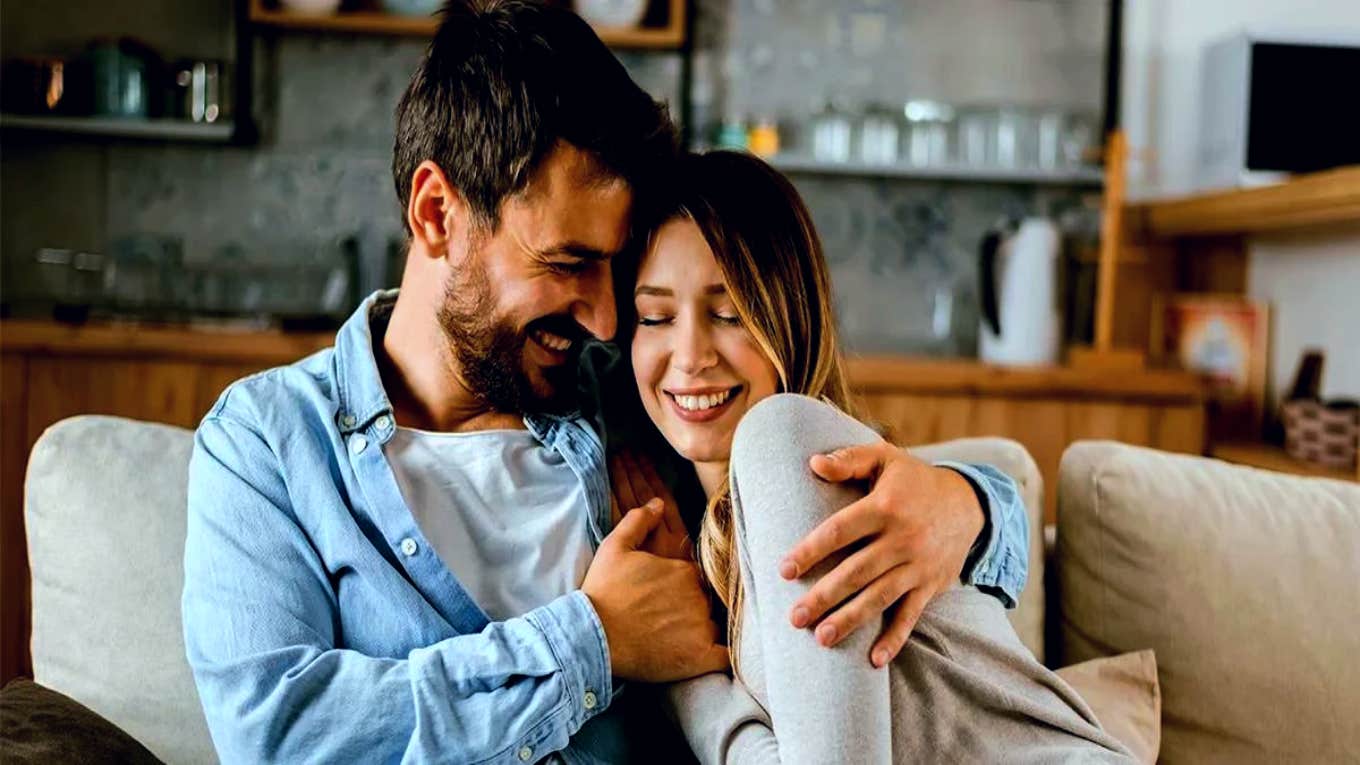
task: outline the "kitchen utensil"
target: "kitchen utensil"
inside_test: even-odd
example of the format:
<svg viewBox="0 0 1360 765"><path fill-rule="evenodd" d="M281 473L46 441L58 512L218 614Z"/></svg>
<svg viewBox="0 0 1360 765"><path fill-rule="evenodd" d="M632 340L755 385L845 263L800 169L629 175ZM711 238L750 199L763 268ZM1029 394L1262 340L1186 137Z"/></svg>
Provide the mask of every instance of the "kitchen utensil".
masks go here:
<svg viewBox="0 0 1360 765"><path fill-rule="evenodd" d="M1059 236L1056 224L1049 219L1033 217L1018 223L1008 220L985 234L980 246L980 264L982 315L979 330L979 356L987 363L1007 365L1041 365L1057 362L1060 346L1060 320L1057 279Z"/></svg>
<svg viewBox="0 0 1360 765"><path fill-rule="evenodd" d="M648 9L648 0L575 0L574 6L577 13L588 22L593 25L605 27L634 27L640 24L644 18Z"/></svg>
<svg viewBox="0 0 1360 765"><path fill-rule="evenodd" d="M89 54L93 75L94 113L107 116L141 118L152 116L155 112L152 84L159 75L159 58L151 48L130 38L97 40L92 43Z"/></svg>
<svg viewBox="0 0 1360 765"><path fill-rule="evenodd" d="M5 61L0 79L0 101L5 112L20 114L77 114L88 113L90 106L89 67L79 59L70 60L57 57L22 57Z"/></svg>
<svg viewBox="0 0 1360 765"><path fill-rule="evenodd" d="M197 61L187 60L181 62L175 67L174 82L174 113L177 117L195 122L213 123L231 116L227 66L224 62L209 60Z"/></svg>

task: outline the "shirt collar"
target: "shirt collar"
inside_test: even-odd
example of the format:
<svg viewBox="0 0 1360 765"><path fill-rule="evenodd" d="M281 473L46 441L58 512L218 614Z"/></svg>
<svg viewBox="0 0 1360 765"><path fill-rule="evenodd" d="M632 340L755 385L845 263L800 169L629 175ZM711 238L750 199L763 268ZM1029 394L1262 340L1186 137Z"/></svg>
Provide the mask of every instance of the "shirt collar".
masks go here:
<svg viewBox="0 0 1360 765"><path fill-rule="evenodd" d="M345 322L337 333L335 348L338 405L337 422L342 433L364 429L373 418L383 414L391 414L392 407L383 387L374 352L373 325L377 320L384 327L397 298L398 289L373 292Z"/></svg>

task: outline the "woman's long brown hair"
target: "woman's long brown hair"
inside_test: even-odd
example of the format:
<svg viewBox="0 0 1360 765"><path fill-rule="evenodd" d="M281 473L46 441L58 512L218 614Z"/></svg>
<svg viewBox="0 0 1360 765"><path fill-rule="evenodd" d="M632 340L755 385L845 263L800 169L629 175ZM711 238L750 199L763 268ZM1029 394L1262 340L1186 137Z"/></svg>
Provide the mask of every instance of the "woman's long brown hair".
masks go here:
<svg viewBox="0 0 1360 765"><path fill-rule="evenodd" d="M829 272L811 216L796 189L784 176L754 156L737 152L719 151L684 158L679 165L676 204L667 219L686 218L697 225L719 265L730 297L743 324L777 370L781 392L799 393L826 401L849 413L852 406L837 334ZM702 571L728 612L728 639L735 668L740 651L741 623L744 596L729 489L726 483L710 499L700 527L698 550Z"/></svg>

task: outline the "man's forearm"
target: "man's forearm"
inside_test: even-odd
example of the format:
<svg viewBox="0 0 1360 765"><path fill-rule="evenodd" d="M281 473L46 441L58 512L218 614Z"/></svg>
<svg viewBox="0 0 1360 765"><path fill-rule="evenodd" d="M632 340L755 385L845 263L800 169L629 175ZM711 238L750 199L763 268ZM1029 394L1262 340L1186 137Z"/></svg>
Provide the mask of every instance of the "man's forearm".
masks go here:
<svg viewBox="0 0 1360 765"><path fill-rule="evenodd" d="M225 762L394 760L519 762L526 747L534 761L563 748L583 723L609 706L613 690L605 651L595 636L578 634L590 608L585 598L576 592L519 618L491 624L481 633L450 638L411 652L405 660L370 657L351 650L294 645L228 658L223 643L190 634L190 656L216 747Z"/></svg>

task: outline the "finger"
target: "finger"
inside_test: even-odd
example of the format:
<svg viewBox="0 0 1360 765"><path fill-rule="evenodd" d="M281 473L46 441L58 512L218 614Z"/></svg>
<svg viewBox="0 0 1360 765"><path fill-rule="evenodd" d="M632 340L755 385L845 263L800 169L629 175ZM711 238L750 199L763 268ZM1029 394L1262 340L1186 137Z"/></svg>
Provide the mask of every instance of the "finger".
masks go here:
<svg viewBox="0 0 1360 765"><path fill-rule="evenodd" d="M779 570L782 577L791 580L802 576L832 553L864 537L882 530L884 520L877 501L871 497L864 497L837 512L806 535L786 556L780 563Z"/></svg>
<svg viewBox="0 0 1360 765"><path fill-rule="evenodd" d="M905 645L933 594L920 586L909 591L906 597L897 604L892 615L879 638L871 651L871 663L876 667L880 668L895 659Z"/></svg>
<svg viewBox="0 0 1360 765"><path fill-rule="evenodd" d="M836 450L828 454L814 455L810 460L810 466L813 472L824 480L837 483L852 480L867 480L876 477L885 460L885 442L880 441L876 443L852 446Z"/></svg>
<svg viewBox="0 0 1360 765"><path fill-rule="evenodd" d="M628 472L622 453L616 453L610 457L609 471L611 487L622 508L630 508L638 506L643 502L634 495L628 479Z"/></svg>
<svg viewBox="0 0 1360 765"><path fill-rule="evenodd" d="M625 451L620 453L620 462L623 468L623 480L628 484L631 495L636 502L640 504L652 498L653 494L641 479L632 452Z"/></svg>
<svg viewBox="0 0 1360 765"><path fill-rule="evenodd" d="M652 460L644 458L638 458L640 472L645 480L661 498L669 503L674 501L668 486L661 478L657 472L654 464Z"/></svg>
<svg viewBox="0 0 1360 765"><path fill-rule="evenodd" d="M815 623L831 608L860 592L873 581L902 563L894 553L893 547L879 540L849 556L823 577L805 594L796 601L790 613L790 620L794 627L801 628Z"/></svg>
<svg viewBox="0 0 1360 765"><path fill-rule="evenodd" d="M662 512L659 502L651 502L642 507L626 513L615 528L605 539L603 544L612 544L626 550L633 550L642 546L650 532L660 524Z"/></svg>
<svg viewBox="0 0 1360 765"><path fill-rule="evenodd" d="M911 567L903 565L876 579L849 601L826 617L816 628L815 635L819 644L829 647L838 644L860 627L872 620L881 623L883 613L905 594L916 579L917 574Z"/></svg>

